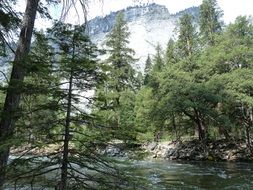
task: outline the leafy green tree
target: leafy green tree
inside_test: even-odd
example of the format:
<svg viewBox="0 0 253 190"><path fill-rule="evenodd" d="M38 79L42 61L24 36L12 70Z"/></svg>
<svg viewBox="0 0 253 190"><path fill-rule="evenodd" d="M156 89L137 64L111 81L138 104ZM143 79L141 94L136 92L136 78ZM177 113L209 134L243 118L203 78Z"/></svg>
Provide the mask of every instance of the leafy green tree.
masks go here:
<svg viewBox="0 0 253 190"><path fill-rule="evenodd" d="M229 96L232 97L230 100L236 99L236 101L231 101L225 106L229 107L230 111L227 110L229 114L230 119L234 122L236 126L242 126L238 128L244 131L244 136L247 146L248 150L252 151L251 139L252 127L252 109L251 100L252 93L250 88L251 84L251 78L248 74L252 71L252 57L249 52L252 52L252 48L253 40L252 42L253 27L248 18L240 16L236 19L235 23L229 25L224 34L222 40L221 44L225 43L228 48L223 57L226 61L226 73L222 74L224 80L228 75L234 81L226 85L225 89L231 89L227 91ZM227 79L223 82L228 82ZM233 110L235 114L237 115L233 114Z"/></svg>
<svg viewBox="0 0 253 190"><path fill-rule="evenodd" d="M143 86L140 90L136 96L135 106L134 109L135 115L135 119L134 123L137 130L138 135L137 136L138 140L143 141L150 140L154 140L153 133L156 129L156 123L154 123L154 120L152 116L152 113L154 109L155 103L154 95L152 90L153 89L147 86ZM145 134L149 134L150 133L152 134L146 137Z"/></svg>
<svg viewBox="0 0 253 190"><path fill-rule="evenodd" d="M252 25L250 19L245 16L238 16L235 21L234 23L229 25L227 30L231 36L233 35L237 38L248 38L252 36Z"/></svg>

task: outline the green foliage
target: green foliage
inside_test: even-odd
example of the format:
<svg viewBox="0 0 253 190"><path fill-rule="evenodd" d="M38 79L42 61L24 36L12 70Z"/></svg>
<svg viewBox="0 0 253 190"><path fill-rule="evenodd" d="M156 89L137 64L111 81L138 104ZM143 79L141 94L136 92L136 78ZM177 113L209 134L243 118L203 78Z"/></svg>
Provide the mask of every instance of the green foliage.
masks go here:
<svg viewBox="0 0 253 190"><path fill-rule="evenodd" d="M152 116L152 110L154 109L155 103L154 96L152 90L152 88L148 87L142 87L138 93L136 97L135 108L135 112L136 116L135 121L135 126L138 130L141 133L145 133L145 132L154 130L153 122L152 124L152 119L151 114Z"/></svg>
<svg viewBox="0 0 253 190"><path fill-rule="evenodd" d="M49 31L51 39L54 43L54 47L50 46L44 34L38 33L32 49L29 67L27 67L28 74L25 80L25 87L21 106L22 116L19 120L15 137L23 138L17 142L25 149L24 155L30 154L30 150L36 149L44 152L33 155L23 159L15 159L8 168L8 182L12 183L16 183L18 187L29 183L44 187L53 186L57 186L62 177L64 160L67 164L67 173L66 179L68 188L90 189L91 183L87 184L82 180L86 178L88 182L94 181L96 188L113 189L117 189L121 188L117 180L126 179L115 167L95 151L97 146L108 139L99 129L96 129L94 125L96 118L83 110L79 107L86 95L80 93L93 88L101 81L101 70L97 61L96 57L99 53L96 48L82 31L80 27L58 23ZM45 178L43 182L39 183L41 178ZM75 168L71 167L70 163L75 165ZM67 159L63 155L67 152ZM131 95L125 95L125 97L131 97ZM66 144L69 148L64 148ZM112 179L116 183L111 183ZM20 167L22 162L23 167ZM9 139L13 141L16 139Z"/></svg>
<svg viewBox="0 0 253 190"><path fill-rule="evenodd" d="M178 58L176 54L177 53L176 50L175 43L173 39L170 39L167 45L165 60L166 60L166 64L175 64L178 60Z"/></svg>
<svg viewBox="0 0 253 190"><path fill-rule="evenodd" d="M8 55L8 51L11 47L10 48L9 37L11 32L16 32L17 29L20 23L19 14L13 8L16 2L16 0L6 1L8 0L2 0L0 4L0 56L6 56Z"/></svg>
<svg viewBox="0 0 253 190"><path fill-rule="evenodd" d="M146 76L150 71L152 67L152 63L149 53L146 61L145 66L144 72Z"/></svg>
<svg viewBox="0 0 253 190"><path fill-rule="evenodd" d="M178 43L177 41L178 51L181 59L182 58L191 58L196 51L197 49L197 35L195 27L193 24L192 16L188 14L184 14L180 19L179 30Z"/></svg>
<svg viewBox="0 0 253 190"><path fill-rule="evenodd" d="M156 50L156 54L154 55L153 62L154 63L153 66L152 71L155 72L161 72L161 71L164 66L164 62L162 54L162 49L160 44L158 44L155 49Z"/></svg>
<svg viewBox="0 0 253 190"><path fill-rule="evenodd" d="M221 17L223 13L222 12L217 5L217 1L215 0L203 0L203 1L200 7L200 24L199 22L200 28L200 32L203 42L208 45L213 45L215 42L215 38L216 34L221 32L223 24L220 20Z"/></svg>
<svg viewBox="0 0 253 190"><path fill-rule="evenodd" d="M192 17L187 14L180 18L177 41L170 39L164 53L161 46L157 44L155 56L147 56L144 75L135 71L132 66L135 62L134 51L128 47L130 34L122 12L117 15L115 25L107 38L107 59L101 64L96 57L101 53L84 33L82 27L58 22L49 30L47 35L40 32L36 32L30 55L25 59L27 63L24 68L27 74L23 83L15 89L22 92L21 104L18 111L14 116L18 118L17 127L13 138L9 138L7 143L26 148L50 149L50 145L54 144L54 148L42 156L14 160L8 168L8 178L11 183L21 178L20 184L24 183L26 178L31 183L39 184L40 179L46 181L44 185L56 186L59 178L63 163L62 152L67 150L68 173L69 187L79 189L90 189L92 184L101 189L119 189L129 185L128 180L102 156L97 154L97 150L113 139L120 139L126 142L140 142L153 141L159 135L162 140L177 140L194 136L204 141L210 138L243 138L247 143L247 148L252 149L251 141L253 121L253 28L251 19L243 16L238 17L235 22L222 29L223 25L220 19L222 12L218 9L216 0L203 0L200 10L200 33L197 33ZM1 29L10 30L17 16L7 13L1 3L0 16L0 25ZM95 98L86 96L89 90L95 90ZM83 109L87 103L92 109L92 115ZM45 177L46 172L52 173L53 180ZM5 95L3 91L0 98L1 105ZM62 149L63 142L69 147ZM48 160L43 160L46 154ZM72 167L72 162L78 169ZM6 146L2 142L1 147Z"/></svg>
<svg viewBox="0 0 253 190"><path fill-rule="evenodd" d="M99 115L104 123L104 125L111 127L115 130L114 135L116 137L125 140L130 139L134 139L134 132L130 129L134 129L134 115L134 111L135 93L140 87L142 79L141 75L139 74L136 76L135 70L132 68L132 64L137 60L133 58L134 51L130 48L128 46L129 41L128 40L130 34L122 13L119 13L116 18L116 22L111 32L107 37L106 46L107 44L108 49L107 51L109 56L106 62L108 66L107 75L107 79L96 91L96 96L98 101L96 103L95 113Z"/></svg>
<svg viewBox="0 0 253 190"><path fill-rule="evenodd" d="M204 1L202 7L202 16L208 9L212 10L210 14L217 15L211 20L206 20L205 27L198 36L196 32L190 15L183 15L180 20L178 35L178 40L174 43L171 39L168 44L165 58L161 60L166 62L166 66L161 70L154 66L149 73L149 82L144 84L136 99L136 127L143 130L147 134L152 131L168 131L175 133L176 139L184 135L198 135L200 140L204 140L207 138L213 138L209 135L222 136L229 138L235 131L240 134L244 134L244 129L250 131L252 124L252 103L252 78L250 75L253 61L252 54L252 23L245 17L238 17L233 25L232 23L221 32L221 28L222 24L219 20L220 14L215 1ZM205 39L209 46L199 44L197 39L201 37ZM211 33L207 33L209 24L214 27ZM250 132L248 132L248 136L250 139ZM216 23L215 28L212 23Z"/></svg>

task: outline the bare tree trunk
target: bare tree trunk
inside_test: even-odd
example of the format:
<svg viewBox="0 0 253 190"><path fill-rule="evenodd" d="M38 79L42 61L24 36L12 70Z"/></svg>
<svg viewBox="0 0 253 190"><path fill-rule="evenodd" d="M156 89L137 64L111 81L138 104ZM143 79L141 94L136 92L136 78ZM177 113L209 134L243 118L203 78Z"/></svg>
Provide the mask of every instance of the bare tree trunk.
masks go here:
<svg viewBox="0 0 253 190"><path fill-rule="evenodd" d="M246 143L247 147L250 153L252 151L251 138L251 137L250 133L253 122L253 112L252 108L248 108L247 111L248 118L248 122L245 123L247 123L245 127Z"/></svg>
<svg viewBox="0 0 253 190"><path fill-rule="evenodd" d="M230 140L231 138L231 137L228 132L223 126L219 125L218 127L218 131L220 136L223 135L224 135L226 140Z"/></svg>
<svg viewBox="0 0 253 190"><path fill-rule="evenodd" d="M249 151L251 151L251 143L250 130L250 126L246 125L248 126L245 126L245 130L246 144Z"/></svg>
<svg viewBox="0 0 253 190"><path fill-rule="evenodd" d="M67 186L68 165L69 148L70 134L71 113L72 97L73 79L73 69L71 69L71 72L69 82L68 96L67 105L66 121L65 125L64 140L63 157L62 161L61 174L61 185L60 190L66 190L68 189Z"/></svg>
<svg viewBox="0 0 253 190"><path fill-rule="evenodd" d="M20 34L17 49L15 53L15 56L12 69L10 81L5 100L3 111L3 113L0 124L0 143L3 144L10 138L14 130L15 114L19 105L21 92L20 87L24 79L25 73L25 60L29 52L34 24L39 0L27 0L26 8L23 20ZM2 189L4 184L5 176L5 170L7 162L9 155L11 144L7 144L5 147L0 150L0 189Z"/></svg>
<svg viewBox="0 0 253 190"><path fill-rule="evenodd" d="M196 116L195 121L197 125L198 129L199 140L202 141L206 140L206 134L207 132L206 127L200 113L195 109L194 108L195 114Z"/></svg>
<svg viewBox="0 0 253 190"><path fill-rule="evenodd" d="M199 140L202 141L206 139L206 133L205 126L202 120L200 119L198 119L197 124L198 128Z"/></svg>

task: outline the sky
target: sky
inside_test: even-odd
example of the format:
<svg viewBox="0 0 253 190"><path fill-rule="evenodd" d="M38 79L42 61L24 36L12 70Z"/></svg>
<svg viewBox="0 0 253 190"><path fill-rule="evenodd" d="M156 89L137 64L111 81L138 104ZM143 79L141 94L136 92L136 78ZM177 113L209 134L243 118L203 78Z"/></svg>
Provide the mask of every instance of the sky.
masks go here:
<svg viewBox="0 0 253 190"><path fill-rule="evenodd" d="M192 6L199 6L203 0L88 0L88 19L94 18L96 16L104 16L108 14L112 11L115 11L123 9L129 6L138 5L148 3L155 3L165 5L168 9L170 13L175 13L181 10L188 8ZM253 15L253 0L217 0L219 6L224 12L223 19L227 25L231 22L234 22L235 18L240 15ZM83 16L79 15L80 20L76 15L76 10L72 9L66 21L75 24L82 23ZM35 25L38 29L49 27L50 23L42 19L37 19ZM59 18L61 11L61 7L50 7L51 13L56 19ZM26 1L24 0L20 0L20 2L18 5L18 9L22 11L25 9L25 5ZM78 4L76 9L80 9L79 12L82 12L80 7Z"/></svg>

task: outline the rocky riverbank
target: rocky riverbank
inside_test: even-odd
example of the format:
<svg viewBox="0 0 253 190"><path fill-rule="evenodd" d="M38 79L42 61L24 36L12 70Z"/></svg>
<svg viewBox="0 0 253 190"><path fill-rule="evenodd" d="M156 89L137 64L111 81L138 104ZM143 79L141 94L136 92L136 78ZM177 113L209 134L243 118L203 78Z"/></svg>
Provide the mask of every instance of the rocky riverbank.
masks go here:
<svg viewBox="0 0 253 190"><path fill-rule="evenodd" d="M101 146L92 148L93 150L96 149L98 153L104 155L112 157L123 157L129 159L154 159L177 160L206 161L253 161L253 154L247 149L244 141L240 140L230 140L220 139L222 140L209 141L204 143L197 140L185 141L179 141L175 142L171 141L157 142L152 142L141 144L125 143L119 140L115 140L105 143ZM21 148L11 150L11 155L18 156L26 154L42 156L56 152L60 152L61 146L59 145L51 145L44 148L32 148L28 146L25 146Z"/></svg>
<svg viewBox="0 0 253 190"><path fill-rule="evenodd" d="M229 141L222 139L223 140L210 141L203 143L197 140L188 141L182 142L168 142L170 141L162 142L158 142L146 143L135 147L130 149L128 148L118 141L107 146L101 153L109 156L118 157L127 157L132 158L135 154L138 149L137 154L144 153L141 155L146 155L145 158L148 159L152 158L174 160L186 160L207 161L205 160L214 161L253 161L253 155L246 147L245 141L237 140Z"/></svg>

